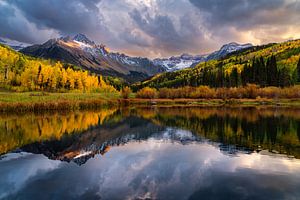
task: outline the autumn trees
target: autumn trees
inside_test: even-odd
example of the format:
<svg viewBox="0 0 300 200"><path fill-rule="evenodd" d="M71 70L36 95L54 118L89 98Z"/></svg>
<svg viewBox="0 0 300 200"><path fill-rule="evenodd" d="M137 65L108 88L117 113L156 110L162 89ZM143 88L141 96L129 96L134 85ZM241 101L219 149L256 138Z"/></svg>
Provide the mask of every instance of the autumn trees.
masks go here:
<svg viewBox="0 0 300 200"><path fill-rule="evenodd" d="M148 87L144 87L146 88L143 88L136 93L136 97L138 98L153 99L157 97L157 90L153 88Z"/></svg>
<svg viewBox="0 0 300 200"><path fill-rule="evenodd" d="M75 90L83 92L87 92L104 90L109 91L115 91L114 88L106 83L101 76L90 75L87 71L75 70L69 67L65 67L62 63L58 62L54 63L50 61L32 59L0 45L0 83L2 87L8 87L20 91L31 91L35 90L44 91L70 91Z"/></svg>
<svg viewBox="0 0 300 200"><path fill-rule="evenodd" d="M135 90L144 87L165 88L173 88L189 86L196 87L203 85L217 88L221 87L240 87L249 84L255 84L261 87L275 86L276 87L285 87L293 85L300 81L300 71L299 67L300 51L300 40L294 40L276 44L271 44L250 48L246 50L234 52L218 60L212 60L205 62L198 63L195 67L173 72L169 72L157 75L136 86Z"/></svg>
<svg viewBox="0 0 300 200"><path fill-rule="evenodd" d="M128 99L130 94L132 93L131 89L127 86L125 88L124 86L121 90L121 97L125 99Z"/></svg>
<svg viewBox="0 0 300 200"><path fill-rule="evenodd" d="M232 87L228 88L226 87L212 88L208 86L204 86L192 87L188 86L175 88L161 88L157 90L156 89L147 87L143 88L136 93L136 98L151 99L155 98L164 99L180 99L184 98L189 99L248 99L265 98L269 99L276 98L283 98L287 99L292 98L300 98L299 89L300 91L300 86L296 86L283 88L273 87L260 87L254 84L247 84L246 86L240 87Z"/></svg>
<svg viewBox="0 0 300 200"><path fill-rule="evenodd" d="M282 64L282 60L279 66L275 55L264 57L253 57L251 61L232 60L227 62L219 61L210 62L201 64L199 67L173 72L165 73L143 83L142 84L142 88L147 86L157 88L173 88L189 86L193 87L197 87L202 85L216 88L221 87L240 87L245 86L248 84L255 84L261 87L275 86L276 87L285 87L293 85L300 80L300 71L299 62L290 66ZM297 68L294 66L297 65ZM296 75L292 74L296 73Z"/></svg>
<svg viewBox="0 0 300 200"><path fill-rule="evenodd" d="M95 90L101 88L108 87L101 77L93 76L89 75L87 71L76 71L70 68L65 69L60 62L55 63L53 66L36 62L30 62L28 66L26 66L24 72L20 76L20 86L25 89L32 90L52 91L65 90L77 90L86 92Z"/></svg>

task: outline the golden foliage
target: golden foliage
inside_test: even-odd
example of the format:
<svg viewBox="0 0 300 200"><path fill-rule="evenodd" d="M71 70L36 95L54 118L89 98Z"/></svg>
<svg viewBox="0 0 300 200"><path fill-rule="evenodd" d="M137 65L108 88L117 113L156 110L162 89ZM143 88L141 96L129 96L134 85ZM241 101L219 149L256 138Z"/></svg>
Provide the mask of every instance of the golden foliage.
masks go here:
<svg viewBox="0 0 300 200"><path fill-rule="evenodd" d="M128 99L130 94L132 93L131 89L127 86L123 88L122 87L121 93L121 97L125 99Z"/></svg>
<svg viewBox="0 0 300 200"><path fill-rule="evenodd" d="M28 115L16 116L17 115L9 116L0 116L0 154L5 153L17 147L23 146L30 143L35 142L61 138L65 135L72 134L80 132L87 130L92 126L101 125L111 116L115 113L116 109L103 109L100 111L72 112L65 115L58 113L53 114L37 115L32 114Z"/></svg>
<svg viewBox="0 0 300 200"><path fill-rule="evenodd" d="M153 88L147 87L146 87L142 89L137 92L136 95L137 98L152 99L156 98L157 96L157 90Z"/></svg>
<svg viewBox="0 0 300 200"><path fill-rule="evenodd" d="M66 68L59 62L53 63L49 61L32 59L3 46L0 46L0 86L9 87L18 91L65 91L74 90L82 92L100 91L112 92L110 91L116 92L114 88L103 81L102 76L89 75L87 71L78 70L74 70L68 67Z"/></svg>
<svg viewBox="0 0 300 200"><path fill-rule="evenodd" d="M207 86L192 87L170 88L163 88L158 90L158 97L164 99L186 98L199 99L244 99L267 98L271 99L274 98L288 98L286 99L295 98L300 98L300 86L296 86L283 88L271 87L260 88L260 87L254 84L248 84L244 87L222 88L211 88ZM149 98L148 91L152 88L144 88L137 93L137 97L142 98ZM155 95L153 93L152 97L153 99ZM155 91L155 89L151 89Z"/></svg>

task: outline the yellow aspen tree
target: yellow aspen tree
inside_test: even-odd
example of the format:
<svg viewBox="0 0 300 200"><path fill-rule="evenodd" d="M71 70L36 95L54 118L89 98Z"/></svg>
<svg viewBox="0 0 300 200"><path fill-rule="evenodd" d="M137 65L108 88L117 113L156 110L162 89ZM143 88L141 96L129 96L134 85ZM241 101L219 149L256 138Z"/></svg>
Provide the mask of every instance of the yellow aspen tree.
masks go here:
<svg viewBox="0 0 300 200"><path fill-rule="evenodd" d="M72 90L74 90L75 86L74 73L75 72L71 69L69 67L66 71L68 76L67 77L67 81L69 85L69 89Z"/></svg>
<svg viewBox="0 0 300 200"><path fill-rule="evenodd" d="M67 83L68 78L67 77L67 73L65 69L62 69L61 75L62 77L61 78L61 82L62 88L65 88Z"/></svg>
<svg viewBox="0 0 300 200"><path fill-rule="evenodd" d="M87 85L88 73L86 70L85 72L81 72L81 76L80 74L82 85L82 89L85 90L89 90L88 86Z"/></svg>

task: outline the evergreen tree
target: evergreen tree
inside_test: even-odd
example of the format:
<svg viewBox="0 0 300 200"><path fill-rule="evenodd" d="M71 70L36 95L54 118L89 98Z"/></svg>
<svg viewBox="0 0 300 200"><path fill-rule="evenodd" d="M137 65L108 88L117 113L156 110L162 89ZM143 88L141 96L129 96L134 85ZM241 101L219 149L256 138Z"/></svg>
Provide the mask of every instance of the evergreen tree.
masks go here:
<svg viewBox="0 0 300 200"><path fill-rule="evenodd" d="M240 78L239 76L238 69L236 68L234 68L231 73L231 78L230 76L231 82L231 86L236 87L237 87L241 84L239 84L240 80L239 82Z"/></svg>
<svg viewBox="0 0 300 200"><path fill-rule="evenodd" d="M257 72L256 68L257 68L255 56L252 60L251 75L252 75L251 78L250 82L253 83L255 83L257 79L256 76L257 76L256 73Z"/></svg>
<svg viewBox="0 0 300 200"><path fill-rule="evenodd" d="M262 86L266 86L267 74L266 66L265 65L264 60L261 56L259 60L257 60L257 81L256 83Z"/></svg>
<svg viewBox="0 0 300 200"><path fill-rule="evenodd" d="M219 87L224 87L224 72L223 67L222 65L218 67L216 77L216 85L214 86Z"/></svg>
<svg viewBox="0 0 300 200"><path fill-rule="evenodd" d="M267 67L267 85L272 86L278 86L278 72L276 59L274 55L273 55L268 59L266 69Z"/></svg>
<svg viewBox="0 0 300 200"><path fill-rule="evenodd" d="M286 87L291 85L291 83L290 76L286 67L285 67L279 71L278 80L278 86L282 87Z"/></svg>
<svg viewBox="0 0 300 200"><path fill-rule="evenodd" d="M296 81L300 82L300 57L297 65L297 70L298 80Z"/></svg>

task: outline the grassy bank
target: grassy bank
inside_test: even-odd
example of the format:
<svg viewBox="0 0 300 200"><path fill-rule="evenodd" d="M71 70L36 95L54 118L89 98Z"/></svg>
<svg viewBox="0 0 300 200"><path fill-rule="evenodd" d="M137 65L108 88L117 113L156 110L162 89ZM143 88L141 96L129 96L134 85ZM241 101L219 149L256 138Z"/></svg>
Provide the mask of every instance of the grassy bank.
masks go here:
<svg viewBox="0 0 300 200"><path fill-rule="evenodd" d="M200 106L212 106L233 105L244 106L257 105L261 105L282 106L295 106L300 107L300 99L268 99L264 98L252 99L202 99L141 99L136 98L128 100L127 99L127 104L132 105L166 105L175 106L179 105Z"/></svg>
<svg viewBox="0 0 300 200"><path fill-rule="evenodd" d="M108 106L117 105L119 96L117 93L52 93L30 92L21 93L9 92L0 92L0 111L3 112L31 111L38 112L36 111L51 110L76 110L101 107Z"/></svg>
<svg viewBox="0 0 300 200"><path fill-rule="evenodd" d="M300 106L300 98L286 99L259 98L253 99L237 99L233 98L227 99L208 99L202 98L196 99L184 98L166 99L159 98L149 99L135 98L133 94L130 99L122 99L119 94L115 93L111 94L107 93L52 93L30 92L23 93L7 92L0 92L0 112L33 112L57 110L74 110L91 109L103 107L135 105L148 105L146 106L156 105L175 106L179 105L186 106L184 105L193 106L211 106L234 105L262 105L285 106Z"/></svg>

